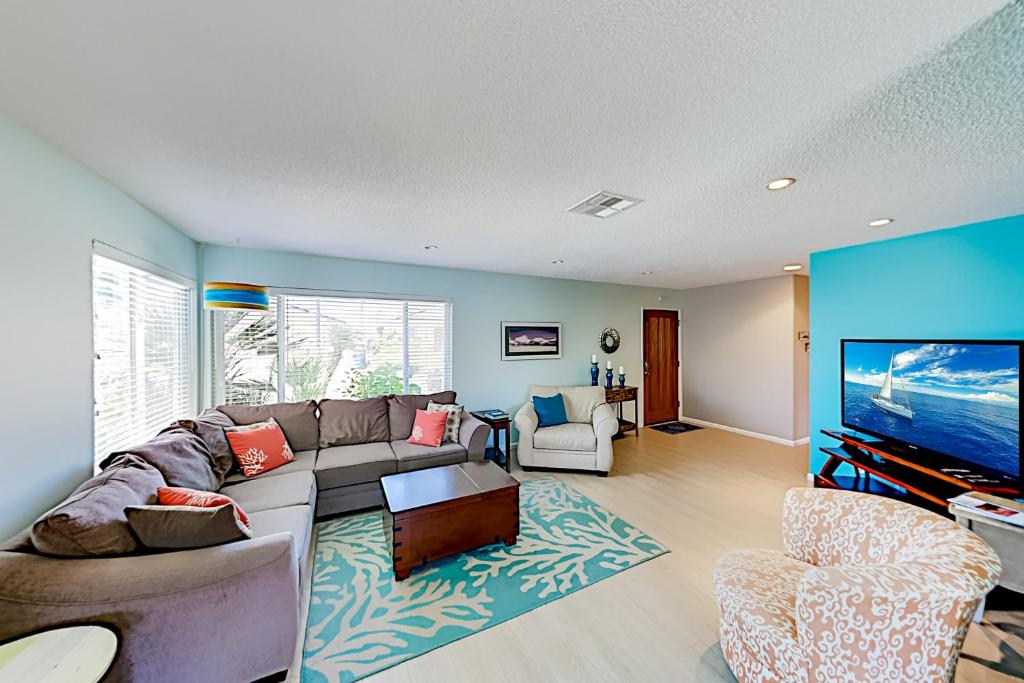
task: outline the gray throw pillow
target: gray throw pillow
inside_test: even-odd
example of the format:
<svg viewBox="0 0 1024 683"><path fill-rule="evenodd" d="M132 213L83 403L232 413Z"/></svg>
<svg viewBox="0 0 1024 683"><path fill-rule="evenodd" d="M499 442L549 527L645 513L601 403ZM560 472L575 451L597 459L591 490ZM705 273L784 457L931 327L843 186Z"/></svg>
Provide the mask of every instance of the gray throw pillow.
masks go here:
<svg viewBox="0 0 1024 683"><path fill-rule="evenodd" d="M336 446L389 441L388 416L388 402L386 396L361 400L321 400L319 404L320 416L320 448Z"/></svg>
<svg viewBox="0 0 1024 683"><path fill-rule="evenodd" d="M157 488L166 485L159 471L137 456L125 455L117 459L103 472L82 484L66 499L38 519L32 527L31 536L32 544L38 552L49 555L68 557L81 557L119 555L133 552L139 547L129 527L124 508L134 505L145 505L155 501Z"/></svg>
<svg viewBox="0 0 1024 683"><path fill-rule="evenodd" d="M293 452L316 450L319 445L319 428L316 413L317 405L315 401L268 404L260 406L238 405L221 405L216 409L225 414L237 425L247 425L259 422L264 422L273 417L280 426Z"/></svg>
<svg viewBox="0 0 1024 683"><path fill-rule="evenodd" d="M454 404L456 400L456 391L445 391L427 395L395 395L388 397L388 405L390 441L407 440L411 434L417 410L426 410L428 405L431 401L438 404Z"/></svg>
<svg viewBox="0 0 1024 683"><path fill-rule="evenodd" d="M112 454L99 465L104 468L118 456L128 453L138 456L160 471L168 486L180 487L208 491L218 490L220 483L214 471L214 458L209 448L201 438L192 432L181 427L173 427L165 430L144 444Z"/></svg>
<svg viewBox="0 0 1024 683"><path fill-rule="evenodd" d="M152 549L177 549L200 548L251 538L252 534L251 528L240 520L235 505L226 504L216 507L203 507L152 505L129 506L125 511L129 525L143 546Z"/></svg>
<svg viewBox="0 0 1024 683"><path fill-rule="evenodd" d="M463 406L456 404L439 404L432 401L428 403L427 410L428 413L439 412L443 411L448 413L445 426L442 442L453 443L458 442L462 416Z"/></svg>

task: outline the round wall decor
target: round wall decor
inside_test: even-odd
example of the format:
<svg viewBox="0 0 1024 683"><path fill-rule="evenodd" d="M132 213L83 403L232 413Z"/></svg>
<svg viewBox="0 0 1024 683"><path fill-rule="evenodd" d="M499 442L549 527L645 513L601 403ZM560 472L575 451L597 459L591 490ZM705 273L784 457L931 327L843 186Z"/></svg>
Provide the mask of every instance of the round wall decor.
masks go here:
<svg viewBox="0 0 1024 683"><path fill-rule="evenodd" d="M613 328L606 328L601 334L599 341L601 350L606 353L613 353L620 347L620 337L618 332Z"/></svg>

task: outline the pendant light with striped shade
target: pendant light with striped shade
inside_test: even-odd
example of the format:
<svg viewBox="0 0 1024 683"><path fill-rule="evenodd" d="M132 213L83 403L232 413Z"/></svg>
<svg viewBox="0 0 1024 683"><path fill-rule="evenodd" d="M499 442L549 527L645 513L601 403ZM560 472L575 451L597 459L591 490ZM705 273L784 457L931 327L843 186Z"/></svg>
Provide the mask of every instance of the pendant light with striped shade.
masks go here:
<svg viewBox="0 0 1024 683"><path fill-rule="evenodd" d="M224 282L205 282L204 287L204 308L218 310L253 310L265 312L269 311L269 287L244 283Z"/></svg>

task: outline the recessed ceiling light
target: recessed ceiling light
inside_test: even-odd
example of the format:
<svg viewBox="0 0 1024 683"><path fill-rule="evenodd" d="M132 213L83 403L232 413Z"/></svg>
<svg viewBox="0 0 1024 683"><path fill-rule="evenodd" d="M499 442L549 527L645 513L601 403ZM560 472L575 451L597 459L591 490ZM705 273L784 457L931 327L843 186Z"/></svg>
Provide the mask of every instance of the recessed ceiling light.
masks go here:
<svg viewBox="0 0 1024 683"><path fill-rule="evenodd" d="M881 218L870 221L868 225L871 227L881 227L892 223L894 219L890 218Z"/></svg>
<svg viewBox="0 0 1024 683"><path fill-rule="evenodd" d="M425 245L423 248L426 250L437 250L439 246L432 244L428 244L430 245Z"/></svg>
<svg viewBox="0 0 1024 683"><path fill-rule="evenodd" d="M557 265L563 264L564 263L564 259L556 259L551 262L551 263Z"/></svg>
<svg viewBox="0 0 1024 683"><path fill-rule="evenodd" d="M769 191L778 191L789 187L795 183L796 179L792 177L783 177L770 181L766 186Z"/></svg>
<svg viewBox="0 0 1024 683"><path fill-rule="evenodd" d="M783 270L788 272L802 270L803 266L799 264L788 264L783 267Z"/></svg>

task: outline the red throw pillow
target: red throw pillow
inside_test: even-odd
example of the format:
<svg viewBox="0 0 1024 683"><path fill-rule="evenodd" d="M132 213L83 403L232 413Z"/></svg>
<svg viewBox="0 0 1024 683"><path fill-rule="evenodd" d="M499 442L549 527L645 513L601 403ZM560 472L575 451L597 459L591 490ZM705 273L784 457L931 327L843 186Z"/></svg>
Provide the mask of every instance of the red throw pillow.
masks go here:
<svg viewBox="0 0 1024 683"><path fill-rule="evenodd" d="M158 487L157 492L158 503L161 505L212 508L231 504L235 509L239 520L248 527L249 523L247 516L234 500L227 496L217 493L178 487Z"/></svg>
<svg viewBox="0 0 1024 683"><path fill-rule="evenodd" d="M417 410L412 432L408 442L414 444L435 447L439 447L442 440L448 415L446 411L435 412L431 413L424 410Z"/></svg>
<svg viewBox="0 0 1024 683"><path fill-rule="evenodd" d="M225 428L225 433L234 455L242 470L244 476L251 477L271 470L293 461L295 457L280 427L273 417L264 422L239 427Z"/></svg>

